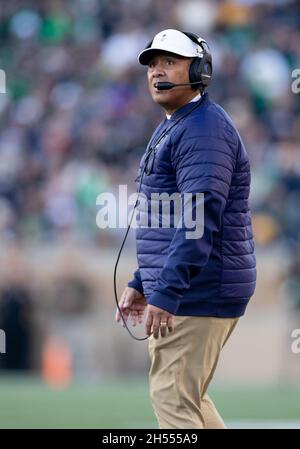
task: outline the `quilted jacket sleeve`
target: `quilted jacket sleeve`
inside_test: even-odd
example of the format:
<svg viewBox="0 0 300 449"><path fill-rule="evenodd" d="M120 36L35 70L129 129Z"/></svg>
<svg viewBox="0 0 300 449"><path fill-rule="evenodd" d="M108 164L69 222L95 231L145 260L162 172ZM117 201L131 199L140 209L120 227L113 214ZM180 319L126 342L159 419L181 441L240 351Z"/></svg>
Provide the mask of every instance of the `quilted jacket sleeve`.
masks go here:
<svg viewBox="0 0 300 449"><path fill-rule="evenodd" d="M143 288L140 274L139 269L135 271L133 279L129 282L128 283L128 287L134 288L134 289L138 291L142 294L143 294Z"/></svg>
<svg viewBox="0 0 300 449"><path fill-rule="evenodd" d="M197 136L191 137L187 136L179 141L173 155L172 163L176 176L178 190L182 195L186 192L197 193L204 193L204 224L203 235L199 238L186 238L187 228L183 226L177 228L169 248L168 257L164 266L161 271L156 283L153 293L148 302L175 315L184 292L190 285L191 279L200 273L201 269L207 264L212 249L214 233L218 232L222 224L222 216L225 208L235 164L235 158L234 149L231 142L217 137Z"/></svg>

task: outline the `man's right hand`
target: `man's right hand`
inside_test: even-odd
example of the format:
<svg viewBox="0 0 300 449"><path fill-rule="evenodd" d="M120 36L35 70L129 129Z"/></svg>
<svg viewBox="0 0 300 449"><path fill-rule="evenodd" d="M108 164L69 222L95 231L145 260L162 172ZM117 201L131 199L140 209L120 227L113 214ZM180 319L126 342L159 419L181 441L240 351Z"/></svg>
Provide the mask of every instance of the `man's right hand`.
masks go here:
<svg viewBox="0 0 300 449"><path fill-rule="evenodd" d="M124 319L126 323L130 316L133 326L134 326L138 323L142 323L145 310L147 306L147 302L144 296L139 292L133 288L127 286L123 292L123 293L119 302L119 307L121 310ZM115 319L116 321L121 323L124 327L124 325L119 309L116 310Z"/></svg>

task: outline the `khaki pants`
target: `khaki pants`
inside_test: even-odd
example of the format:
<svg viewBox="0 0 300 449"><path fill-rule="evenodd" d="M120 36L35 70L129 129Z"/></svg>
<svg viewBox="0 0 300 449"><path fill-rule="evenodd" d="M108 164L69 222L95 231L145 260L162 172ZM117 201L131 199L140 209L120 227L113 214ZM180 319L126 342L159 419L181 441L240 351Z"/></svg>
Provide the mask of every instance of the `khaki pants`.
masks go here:
<svg viewBox="0 0 300 449"><path fill-rule="evenodd" d="M175 316L173 332L162 339L161 335L156 341L152 335L149 339L149 353L151 361L151 366L149 374L150 394L153 407L159 424L159 428L164 429L226 428L224 423L207 393L208 386L213 376L221 350L236 325L238 318L195 317L185 316Z"/></svg>

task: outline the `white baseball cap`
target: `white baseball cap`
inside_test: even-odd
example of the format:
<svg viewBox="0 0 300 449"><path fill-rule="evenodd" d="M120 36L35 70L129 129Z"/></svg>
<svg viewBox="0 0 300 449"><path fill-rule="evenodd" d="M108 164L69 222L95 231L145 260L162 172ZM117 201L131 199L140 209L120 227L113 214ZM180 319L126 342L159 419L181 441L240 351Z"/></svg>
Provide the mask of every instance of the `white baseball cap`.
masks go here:
<svg viewBox="0 0 300 449"><path fill-rule="evenodd" d="M138 56L138 60L140 64L144 65L148 65L155 52L159 51L163 51L168 52L186 57L201 57L203 53L200 46L194 42L187 36L183 32L173 29L168 29L162 31L155 35L150 47L148 47L141 52Z"/></svg>

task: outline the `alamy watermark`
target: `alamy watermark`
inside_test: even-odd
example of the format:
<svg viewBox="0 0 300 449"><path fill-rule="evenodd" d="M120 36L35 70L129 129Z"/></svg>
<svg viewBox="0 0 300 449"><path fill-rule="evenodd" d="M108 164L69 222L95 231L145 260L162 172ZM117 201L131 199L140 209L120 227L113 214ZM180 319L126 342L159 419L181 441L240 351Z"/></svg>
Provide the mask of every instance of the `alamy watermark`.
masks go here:
<svg viewBox="0 0 300 449"><path fill-rule="evenodd" d="M127 228L132 216L131 227L136 228L185 228L185 239L198 239L202 237L204 232L204 193L179 193L177 192L170 194L166 192L152 192L149 199L144 193L132 193L128 198L127 185L119 185L118 198L112 193L107 192L99 194L96 200L96 204L101 207L96 216L96 224L101 229L109 228L113 229L118 228ZM134 206L138 199L137 208L133 211Z"/></svg>
<svg viewBox="0 0 300 449"><path fill-rule="evenodd" d="M299 69L294 69L292 72L292 77L294 80L291 85L291 89L294 94L296 94L300 93L300 69L298 68Z"/></svg>
<svg viewBox="0 0 300 449"><path fill-rule="evenodd" d="M2 329L0 329L0 354L2 354L6 353L6 335L4 330Z"/></svg>
<svg viewBox="0 0 300 449"><path fill-rule="evenodd" d="M4 70L2 69L0 69L0 93L6 93L6 75Z"/></svg>
<svg viewBox="0 0 300 449"><path fill-rule="evenodd" d="M291 334L291 338L294 339L294 340L291 345L291 349L294 354L299 354L300 352L300 329L294 329Z"/></svg>

